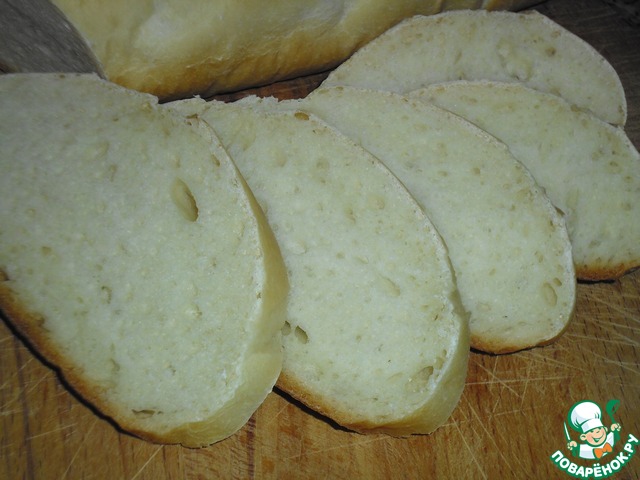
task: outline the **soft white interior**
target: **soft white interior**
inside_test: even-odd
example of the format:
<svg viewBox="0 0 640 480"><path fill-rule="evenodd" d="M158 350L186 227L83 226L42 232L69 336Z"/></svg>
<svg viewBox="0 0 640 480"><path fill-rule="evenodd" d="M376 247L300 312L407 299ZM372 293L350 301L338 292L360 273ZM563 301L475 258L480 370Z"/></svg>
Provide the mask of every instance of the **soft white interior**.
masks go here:
<svg viewBox="0 0 640 480"><path fill-rule="evenodd" d="M519 84L507 84L492 82L451 82L434 86L415 92L416 97L447 109L466 118L506 143L517 158L527 167L555 205L564 212L573 248L573 254L579 272L640 264L640 198L640 156L621 128L614 127L585 112L577 111L559 97L542 93Z"/></svg>
<svg viewBox="0 0 640 480"><path fill-rule="evenodd" d="M401 419L427 404L434 410L431 429L444 421L455 405L463 386L468 344L465 331L465 317L456 306L455 288L443 243L414 200L378 160L304 113L266 113L247 107L214 103L201 116L212 124L264 208L280 244L289 273L291 287L287 323L284 330L285 358L283 372L297 379L318 403L327 402L329 410L347 412L351 419L373 419L373 423Z"/></svg>
<svg viewBox="0 0 640 480"><path fill-rule="evenodd" d="M472 343L489 350L516 350L546 341L558 335L570 319L575 299L575 282L569 242L563 221L528 173L503 145L469 123L438 108L394 94L343 87L318 89L304 100L295 102L291 106L313 112L348 135L380 159L393 171L425 209L447 244L463 302L471 314Z"/></svg>
<svg viewBox="0 0 640 480"><path fill-rule="evenodd" d="M490 12L478 11L449 12L433 16L416 16L391 29L364 47L334 71L324 82L323 86L348 85L381 89L404 93L435 83L464 79L488 79L507 82L521 82L539 90L558 94L582 108L590 110L607 122L623 125L626 120L626 100L620 80L612 66L592 47L581 39L542 15L536 13Z"/></svg>
<svg viewBox="0 0 640 480"><path fill-rule="evenodd" d="M245 380L245 367L257 344L268 345L263 352L278 358L279 347L273 340L282 323L262 330L267 321L262 309L265 275L257 222L232 164L208 137L167 110L158 109L151 97L129 94L86 78L68 77L64 79L2 81L0 127L3 149L0 183L3 204L0 213L0 269L7 273L11 287L28 308L45 316L44 327L61 354L80 368L84 377L104 388L109 401L131 410L140 418L173 426L206 419L233 397ZM277 369L250 387L262 399L275 381ZM268 338L255 340L254 336L259 329ZM255 409L259 401L248 396Z"/></svg>

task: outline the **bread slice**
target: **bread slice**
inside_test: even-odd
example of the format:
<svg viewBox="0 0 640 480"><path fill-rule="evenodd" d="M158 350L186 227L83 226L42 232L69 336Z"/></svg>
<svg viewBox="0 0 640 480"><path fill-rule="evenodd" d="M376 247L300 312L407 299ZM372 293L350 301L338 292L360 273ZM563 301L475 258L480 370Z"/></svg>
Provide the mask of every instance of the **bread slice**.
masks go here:
<svg viewBox="0 0 640 480"><path fill-rule="evenodd" d="M193 119L191 124L165 107L158 106L154 97L126 91L91 76L67 76L52 74L0 76L0 136L4 153L0 158L2 202L0 209L0 305L6 316L47 361L59 369L70 386L123 429L148 440L194 447L207 445L231 435L245 423L272 388L282 367L281 330L286 315L287 275L275 239L257 203L209 127Z"/></svg>
<svg viewBox="0 0 640 480"><path fill-rule="evenodd" d="M571 249L564 221L524 167L511 155L506 146L463 119L436 107L392 93L346 87L320 88L303 100L285 102L296 108L314 113L343 132L383 161L406 186L426 211L448 246L463 304L470 313L471 345L476 348L490 353L506 353L548 343L560 335L571 319L575 301L575 273L572 262Z"/></svg>
<svg viewBox="0 0 640 480"><path fill-rule="evenodd" d="M460 81L427 87L416 92L415 97L438 105L466 118L506 143L514 155L527 167L555 205L564 212L572 245L577 274L581 279L592 280L613 279L640 265L640 155L621 128L616 128L585 112L578 111L560 97L540 92L519 84L481 81L473 82Z"/></svg>
<svg viewBox="0 0 640 480"><path fill-rule="evenodd" d="M331 73L322 86L347 85L405 93L431 84L454 80L493 80L507 82L520 82L539 90L556 94L582 109L588 110L608 122L624 126L627 113L626 99L620 79L611 65L589 44L538 12L488 12L479 10L449 12L432 16L417 16L406 20L369 43Z"/></svg>
<svg viewBox="0 0 640 480"><path fill-rule="evenodd" d="M214 127L264 209L281 247L290 280L288 319L284 333L284 365L278 385L293 396L347 428L362 432L381 432L398 436L431 432L449 417L463 391L469 352L467 317L460 304L446 250L439 235L407 190L376 158L310 115L298 112L274 113L267 102L252 97L239 104L181 102L179 108L185 113L196 113Z"/></svg>

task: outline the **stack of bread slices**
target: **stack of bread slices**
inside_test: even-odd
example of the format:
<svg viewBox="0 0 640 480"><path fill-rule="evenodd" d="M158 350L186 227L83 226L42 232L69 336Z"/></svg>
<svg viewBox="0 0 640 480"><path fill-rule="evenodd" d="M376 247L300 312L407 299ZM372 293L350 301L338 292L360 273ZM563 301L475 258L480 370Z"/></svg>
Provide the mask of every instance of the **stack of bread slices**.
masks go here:
<svg viewBox="0 0 640 480"><path fill-rule="evenodd" d="M615 70L590 46L539 14L463 11L408 19L371 42L333 72L319 88L304 99L283 101L250 97L234 103L188 99L159 104L156 97L131 91L90 75L20 74L0 76L0 138L5 152L0 160L0 307L12 325L76 391L127 431L152 441L198 447L224 439L242 427L275 385L350 430L399 436L432 432L448 419L463 392L470 348L500 355L546 344L560 337L573 316L577 279L613 279L640 265L640 156L624 133L625 97Z"/></svg>

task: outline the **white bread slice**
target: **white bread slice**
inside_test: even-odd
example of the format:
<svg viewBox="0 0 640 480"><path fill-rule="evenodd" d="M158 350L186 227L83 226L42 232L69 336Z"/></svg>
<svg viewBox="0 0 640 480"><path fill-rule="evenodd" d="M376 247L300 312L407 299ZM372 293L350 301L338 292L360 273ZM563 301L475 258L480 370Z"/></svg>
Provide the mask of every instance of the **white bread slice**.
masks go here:
<svg viewBox="0 0 640 480"><path fill-rule="evenodd" d="M449 417L463 391L469 352L468 319L459 302L446 250L434 227L401 183L376 158L310 115L297 112L275 112L254 96L238 104L180 102L178 108L187 113L190 109L213 126L266 212L281 248L290 279L288 318L284 338L284 365L278 385L294 397L347 428L364 433L376 432L399 436L433 431Z"/></svg>
<svg viewBox="0 0 640 480"><path fill-rule="evenodd" d="M640 264L640 155L621 128L616 128L585 112L579 111L559 97L534 90L520 84L489 82L468 82L460 81L427 87L412 94L417 98L434 103L466 118L507 144L514 155L526 166L557 208L564 212L573 249L577 277L587 280L601 280L617 278Z"/></svg>
<svg viewBox="0 0 640 480"><path fill-rule="evenodd" d="M570 245L564 221L524 167L511 155L506 146L470 123L442 109L392 93L346 87L320 88L303 100L281 103L314 113L356 141L385 163L405 185L423 207L447 244L463 303L470 313L471 345L478 349L494 353L506 353L548 343L560 335L572 317L575 300L575 278Z"/></svg>
<svg viewBox="0 0 640 480"><path fill-rule="evenodd" d="M245 423L273 387L281 368L281 329L286 316L287 274L275 240L257 203L208 126L188 122L147 95L130 92L90 76L64 76L53 74L0 76L0 135L2 146L0 185L0 305L6 316L47 361L60 370L69 385L123 429L148 440L194 447L207 445L231 435Z"/></svg>
<svg viewBox="0 0 640 480"><path fill-rule="evenodd" d="M539 90L559 95L578 107L592 112L609 123L624 125L627 113L626 99L620 79L611 65L590 45L545 16L533 11L524 13L473 11L448 12L432 16L416 16L397 25L362 48L330 74L322 86L347 85L405 93L435 83L456 80L493 80L507 82L520 82Z"/></svg>

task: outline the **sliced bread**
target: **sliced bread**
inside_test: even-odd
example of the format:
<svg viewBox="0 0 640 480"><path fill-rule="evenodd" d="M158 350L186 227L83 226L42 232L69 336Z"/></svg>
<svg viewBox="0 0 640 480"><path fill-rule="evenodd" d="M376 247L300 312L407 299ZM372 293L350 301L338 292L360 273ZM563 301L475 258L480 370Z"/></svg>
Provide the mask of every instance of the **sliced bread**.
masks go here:
<svg viewBox="0 0 640 480"><path fill-rule="evenodd" d="M615 278L640 265L640 155L621 128L616 128L587 113L575 109L560 97L539 92L517 83L477 82L460 81L431 86L413 93L415 97L438 105L466 118L506 143L514 155L529 169L556 207L564 212L572 245L577 274L582 280L601 280Z"/></svg>
<svg viewBox="0 0 640 480"><path fill-rule="evenodd" d="M330 74L322 86L349 85L405 93L431 84L454 80L493 80L507 82L521 82L533 88L562 96L569 102L592 112L607 122L620 125L625 124L627 108L625 94L618 75L606 59L587 43L548 18L536 12L523 13L474 11L448 12L432 16L416 16L397 25L362 48Z"/></svg>
<svg viewBox="0 0 640 480"><path fill-rule="evenodd" d="M291 285L284 337L284 365L278 385L296 398L345 427L361 432L380 432L398 436L430 432L447 420L463 391L469 352L467 316L460 305L444 243L426 216L401 183L376 158L309 114L298 112L275 112L254 96L238 104L181 102L176 106L186 115L196 114L213 126L263 207L282 250Z"/></svg>
<svg viewBox="0 0 640 480"><path fill-rule="evenodd" d="M524 167L511 155L506 146L470 123L442 109L392 93L346 87L320 88L303 100L284 102L280 105L312 112L343 132L383 161L406 186L426 211L447 244L463 303L470 313L471 345L478 349L494 353L505 353L548 343L560 335L572 317L575 300L575 278L570 245L564 221Z"/></svg>
<svg viewBox="0 0 640 480"><path fill-rule="evenodd" d="M281 369L281 330L286 314L287 276L277 244L256 201L208 126L196 120L188 121L156 103L155 97L127 91L91 76L45 74L0 76L0 142L2 146L0 185L0 307L8 319L45 360L60 370L69 386L125 430L152 441L198 447L221 440L242 427L272 389Z"/></svg>

